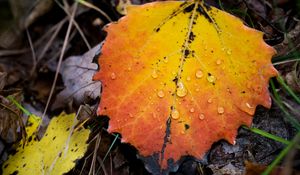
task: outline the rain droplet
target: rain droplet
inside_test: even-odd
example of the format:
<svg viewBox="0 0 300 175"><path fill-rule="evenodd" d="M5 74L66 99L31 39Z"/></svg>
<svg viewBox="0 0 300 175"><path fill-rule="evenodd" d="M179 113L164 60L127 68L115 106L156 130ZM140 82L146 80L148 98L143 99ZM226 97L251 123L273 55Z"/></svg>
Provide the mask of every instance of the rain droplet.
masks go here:
<svg viewBox="0 0 300 175"><path fill-rule="evenodd" d="M130 67L128 67L127 70L130 71L133 69Z"/></svg>
<svg viewBox="0 0 300 175"><path fill-rule="evenodd" d="M157 72L155 71L157 70L153 70L152 75L151 74L152 78L156 79L158 76Z"/></svg>
<svg viewBox="0 0 300 175"><path fill-rule="evenodd" d="M212 103L212 98L209 98L207 102L210 103Z"/></svg>
<svg viewBox="0 0 300 175"><path fill-rule="evenodd" d="M196 88L196 92L199 92L201 90L198 88Z"/></svg>
<svg viewBox="0 0 300 175"><path fill-rule="evenodd" d="M164 60L165 64L166 63L168 62L168 58L165 57Z"/></svg>
<svg viewBox="0 0 300 175"><path fill-rule="evenodd" d="M159 90L157 93L158 97L163 98L165 94L164 93L162 90Z"/></svg>
<svg viewBox="0 0 300 175"><path fill-rule="evenodd" d="M173 73L171 74L176 75L176 72L174 71L171 72Z"/></svg>
<svg viewBox="0 0 300 175"><path fill-rule="evenodd" d="M246 103L246 106L251 109L254 107L252 106L248 103Z"/></svg>
<svg viewBox="0 0 300 175"><path fill-rule="evenodd" d="M194 107L193 109L192 107L190 110L191 113L194 113L195 111Z"/></svg>
<svg viewBox="0 0 300 175"><path fill-rule="evenodd" d="M177 96L182 97L186 96L187 92L187 89L185 88L183 83L181 82L183 81L179 81L177 84L178 88L177 86L177 91L176 92Z"/></svg>
<svg viewBox="0 0 300 175"><path fill-rule="evenodd" d="M157 117L155 113L152 113L152 116L155 120Z"/></svg>
<svg viewBox="0 0 300 175"><path fill-rule="evenodd" d="M218 109L217 109L219 114L223 114L224 112L224 108L222 107L218 107Z"/></svg>
<svg viewBox="0 0 300 175"><path fill-rule="evenodd" d="M217 65L220 65L222 62L219 58L216 62Z"/></svg>
<svg viewBox="0 0 300 175"><path fill-rule="evenodd" d="M203 72L201 70L197 70L195 76L196 74L196 78L200 78L203 77Z"/></svg>
<svg viewBox="0 0 300 175"><path fill-rule="evenodd" d="M188 76L186 79L188 81L192 80L190 79L192 78Z"/></svg>
<svg viewBox="0 0 300 175"><path fill-rule="evenodd" d="M133 118L134 117L133 114L130 113L128 114L130 118Z"/></svg>
<svg viewBox="0 0 300 175"><path fill-rule="evenodd" d="M179 114L178 110L174 109L173 109L171 113L171 117L176 120L179 119Z"/></svg>
<svg viewBox="0 0 300 175"><path fill-rule="evenodd" d="M231 55L232 52L229 48L226 53L229 55Z"/></svg>
<svg viewBox="0 0 300 175"><path fill-rule="evenodd" d="M217 80L216 79L213 75L211 75L207 76L207 78L208 82L213 83Z"/></svg>
<svg viewBox="0 0 300 175"><path fill-rule="evenodd" d="M110 75L112 80L116 79L116 75L113 71L113 73L110 74L112 75Z"/></svg>
<svg viewBox="0 0 300 175"><path fill-rule="evenodd" d="M204 114L200 114L199 117L200 120L204 120L205 116Z"/></svg>

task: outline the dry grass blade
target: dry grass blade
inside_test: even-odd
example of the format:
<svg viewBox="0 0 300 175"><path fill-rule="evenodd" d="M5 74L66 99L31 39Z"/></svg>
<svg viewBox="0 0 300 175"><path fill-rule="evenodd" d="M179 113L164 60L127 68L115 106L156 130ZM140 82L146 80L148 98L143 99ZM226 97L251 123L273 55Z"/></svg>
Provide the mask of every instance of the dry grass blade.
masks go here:
<svg viewBox="0 0 300 175"><path fill-rule="evenodd" d="M0 50L0 58L5 58L6 56L10 56L19 55L23 54L29 51L29 49L22 49L18 50Z"/></svg>
<svg viewBox="0 0 300 175"><path fill-rule="evenodd" d="M74 25L75 26L79 33L86 45L89 50L91 49L91 47L83 32L79 26L75 19L72 21ZM56 0L55 1L61 9L65 10L64 11L67 15L69 19L71 19L71 15L67 9L67 8L64 7L61 3ZM66 4L68 3L63 3Z"/></svg>
<svg viewBox="0 0 300 175"><path fill-rule="evenodd" d="M47 100L46 106L42 115L42 122L44 118L49 106L51 100L53 95L56 84L58 77L62 62L63 57L67 46L68 40L70 35L73 22L77 8L77 4L78 5L75 1L73 11L70 19L68 27L64 41L61 53L59 59L57 67L56 72L54 79L49 96ZM39 127L38 130L40 127L39 125Z"/></svg>
<svg viewBox="0 0 300 175"><path fill-rule="evenodd" d="M58 34L61 29L63 25L67 20L68 19L67 17L65 18L58 23L58 24L52 27L55 29L53 35L52 33L51 37L47 43L44 47L42 51L38 57L37 62L38 63L44 56L52 44L54 40Z"/></svg>
<svg viewBox="0 0 300 175"><path fill-rule="evenodd" d="M30 76L32 76L34 74L37 64L37 60L36 55L32 41L31 37L29 33L28 29L26 29L26 32L30 47L32 54L32 59L33 63L32 61L33 66L30 72Z"/></svg>
<svg viewBox="0 0 300 175"><path fill-rule="evenodd" d="M89 175L94 174L95 174L95 166L97 155L97 151L99 147L101 140L101 136L100 134L102 133L98 133L96 137L96 143L94 149L92 160L92 162L90 168Z"/></svg>
<svg viewBox="0 0 300 175"><path fill-rule="evenodd" d="M105 17L109 22L112 22L112 19L103 11L97 7L90 3L83 0L78 0L76 1L83 5L90 8L95 10Z"/></svg>

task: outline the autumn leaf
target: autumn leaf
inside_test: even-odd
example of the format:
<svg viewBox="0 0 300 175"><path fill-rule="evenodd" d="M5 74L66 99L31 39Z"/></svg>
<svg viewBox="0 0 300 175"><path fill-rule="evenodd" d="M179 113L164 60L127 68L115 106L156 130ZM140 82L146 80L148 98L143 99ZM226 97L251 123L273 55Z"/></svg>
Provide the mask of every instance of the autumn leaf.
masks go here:
<svg viewBox="0 0 300 175"><path fill-rule="evenodd" d="M60 72L63 80L66 86L64 90L57 94L56 99L52 105L51 109L54 110L61 107L65 106L73 100L76 105L86 102L85 103L91 100L95 100L100 95L100 91L98 90L101 86L100 82L92 82L92 76L96 71L98 67L96 63L92 63L93 59L102 46L99 44L81 56L72 56L68 58L62 62L62 67Z"/></svg>
<svg viewBox="0 0 300 175"><path fill-rule="evenodd" d="M26 129L28 136L25 142L21 141L18 146L14 155L9 156L9 159L2 165L3 175L10 174L62 174L67 172L73 168L77 160L83 156L87 148L87 144L86 142L90 133L88 129L78 130L73 129L76 124L76 118L74 121L75 114L66 115L63 112L60 116L53 118L48 126L47 130L40 142L34 134L41 120L39 117L32 115L29 116L28 122Z"/></svg>
<svg viewBox="0 0 300 175"><path fill-rule="evenodd" d="M135 146L142 156L159 155L158 162L165 170L167 162L178 161L182 155L190 155L201 158L214 142L224 138L234 145L238 127L244 124L250 126L257 105L262 105L269 108L271 104L268 88L269 77L277 76L277 72L271 64L271 57L275 54L275 50L263 41L263 33L243 25L242 21L231 15L208 5L201 1L169 1L151 3L140 6L129 6L127 15L117 22L106 26L107 38L102 48L102 52L99 58L100 70L94 77L95 80L101 80L103 88L98 114L110 116L109 131L121 133L123 142L127 142Z"/></svg>

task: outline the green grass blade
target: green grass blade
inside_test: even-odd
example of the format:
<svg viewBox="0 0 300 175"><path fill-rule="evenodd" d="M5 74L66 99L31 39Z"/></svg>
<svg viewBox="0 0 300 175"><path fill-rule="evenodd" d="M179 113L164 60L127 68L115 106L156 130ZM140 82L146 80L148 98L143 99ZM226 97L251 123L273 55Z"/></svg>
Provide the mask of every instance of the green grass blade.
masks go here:
<svg viewBox="0 0 300 175"><path fill-rule="evenodd" d="M289 113L284 107L281 99L279 95L276 90L273 80L271 78L270 83L273 93L274 97L273 100L279 107L284 113L288 121L299 131L300 131L300 125L298 121L293 117L289 114Z"/></svg>
<svg viewBox="0 0 300 175"><path fill-rule="evenodd" d="M280 152L280 153L276 158L266 169L262 174L263 175L269 175L272 171L280 162L285 156L296 144L300 136L300 132L297 133L297 134L288 146Z"/></svg>
<svg viewBox="0 0 300 175"><path fill-rule="evenodd" d="M262 136L273 140L281 143L287 145L291 144L291 141L284 139L275 135L271 134L267 132L254 127L248 128L247 126L243 126L243 128L251 131L254 133L258 134ZM297 149L300 149L300 145L296 145Z"/></svg>
<svg viewBox="0 0 300 175"><path fill-rule="evenodd" d="M7 99L9 100L14 104L21 110L22 110L22 112L26 114L28 116L32 114L27 110L20 104L14 99L14 97L9 95L8 97L7 95Z"/></svg>
<svg viewBox="0 0 300 175"><path fill-rule="evenodd" d="M276 78L277 80L284 89L291 95L298 104L300 104L300 99L293 91L290 87L286 84L281 76L277 76Z"/></svg>

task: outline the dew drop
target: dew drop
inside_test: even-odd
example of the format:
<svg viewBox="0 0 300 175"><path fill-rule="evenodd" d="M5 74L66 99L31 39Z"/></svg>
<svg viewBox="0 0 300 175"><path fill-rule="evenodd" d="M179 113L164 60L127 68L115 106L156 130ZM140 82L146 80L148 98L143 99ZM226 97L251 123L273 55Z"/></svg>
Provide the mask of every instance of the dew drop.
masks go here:
<svg viewBox="0 0 300 175"><path fill-rule="evenodd" d="M130 67L128 67L127 70L130 71L133 69Z"/></svg>
<svg viewBox="0 0 300 175"><path fill-rule="evenodd" d="M171 74L176 75L176 72L174 71L171 72L173 73Z"/></svg>
<svg viewBox="0 0 300 175"><path fill-rule="evenodd" d="M183 83L181 82L183 81L179 81L177 84L178 88L177 86L177 91L176 92L177 96L182 97L186 96L187 94L187 89L185 88Z"/></svg>
<svg viewBox="0 0 300 175"><path fill-rule="evenodd" d="M211 104L212 102L212 98L209 98L207 102Z"/></svg>
<svg viewBox="0 0 300 175"><path fill-rule="evenodd" d="M168 58L164 58L164 62L167 63L168 63Z"/></svg>
<svg viewBox="0 0 300 175"><path fill-rule="evenodd" d="M152 113L152 116L155 120L157 117L155 113Z"/></svg>
<svg viewBox="0 0 300 175"><path fill-rule="evenodd" d="M192 107L190 110L191 113L194 113L195 111L194 107L193 109Z"/></svg>
<svg viewBox="0 0 300 175"><path fill-rule="evenodd" d="M232 53L232 52L229 48L229 51L228 49L226 53L229 55L233 54Z"/></svg>
<svg viewBox="0 0 300 175"><path fill-rule="evenodd" d="M220 65L222 62L219 58L216 62L217 65Z"/></svg>
<svg viewBox="0 0 300 175"><path fill-rule="evenodd" d="M216 79L213 75L211 75L207 76L207 78L208 82L213 83L217 80Z"/></svg>
<svg viewBox="0 0 300 175"><path fill-rule="evenodd" d="M171 113L171 117L176 120L179 119L179 114L178 110L174 109L173 109Z"/></svg>
<svg viewBox="0 0 300 175"><path fill-rule="evenodd" d="M196 88L196 92L199 92L201 90L198 88Z"/></svg>
<svg viewBox="0 0 300 175"><path fill-rule="evenodd" d="M152 78L156 79L158 76L157 72L155 71L157 70L153 70L152 75L151 73Z"/></svg>
<svg viewBox="0 0 300 175"><path fill-rule="evenodd" d="M160 90L157 92L157 96L161 98L163 98L165 94L164 93L162 90Z"/></svg>
<svg viewBox="0 0 300 175"><path fill-rule="evenodd" d="M201 70L197 70L195 76L196 74L196 78L200 78L203 77L203 72Z"/></svg>
<svg viewBox="0 0 300 175"><path fill-rule="evenodd" d="M134 117L133 114L130 113L128 114L130 118L133 118Z"/></svg>
<svg viewBox="0 0 300 175"><path fill-rule="evenodd" d="M217 109L219 114L223 114L224 112L224 108L222 107L218 107L218 109Z"/></svg>
<svg viewBox="0 0 300 175"><path fill-rule="evenodd" d="M113 73L110 74L112 75L110 75L112 80L115 80L116 79L116 75L113 71Z"/></svg>
<svg viewBox="0 0 300 175"><path fill-rule="evenodd" d="M205 116L204 114L200 114L199 117L200 120L204 120Z"/></svg>
<svg viewBox="0 0 300 175"><path fill-rule="evenodd" d="M188 76L186 79L188 81L192 80L190 79L192 78Z"/></svg>
<svg viewBox="0 0 300 175"><path fill-rule="evenodd" d="M252 106L248 103L246 103L246 106L251 109L255 107Z"/></svg>

